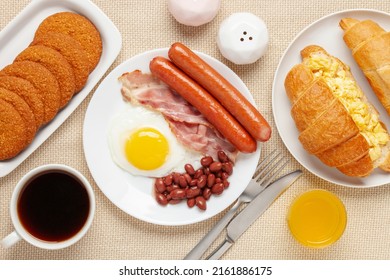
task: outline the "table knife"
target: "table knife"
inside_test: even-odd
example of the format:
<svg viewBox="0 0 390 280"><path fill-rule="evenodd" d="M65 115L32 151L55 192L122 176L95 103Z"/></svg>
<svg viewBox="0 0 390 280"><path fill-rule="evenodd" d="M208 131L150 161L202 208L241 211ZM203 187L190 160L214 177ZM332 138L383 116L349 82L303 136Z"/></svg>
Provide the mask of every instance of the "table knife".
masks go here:
<svg viewBox="0 0 390 280"><path fill-rule="evenodd" d="M226 239L205 259L219 259L252 224L256 220L260 217L277 198L280 195L303 173L300 169L283 176L270 185L263 191L239 213L229 224L227 227Z"/></svg>

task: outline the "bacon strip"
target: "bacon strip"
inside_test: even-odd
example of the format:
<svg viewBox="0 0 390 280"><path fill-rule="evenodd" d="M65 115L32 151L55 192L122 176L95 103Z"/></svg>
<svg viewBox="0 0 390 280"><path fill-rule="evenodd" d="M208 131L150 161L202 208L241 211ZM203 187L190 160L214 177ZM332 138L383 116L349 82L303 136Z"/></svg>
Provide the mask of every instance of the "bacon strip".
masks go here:
<svg viewBox="0 0 390 280"><path fill-rule="evenodd" d="M205 118L199 111L172 90L165 84L150 74L145 74L138 70L128 73L124 73L119 79L122 83L122 95L125 100L135 105L142 105L149 109L162 113L169 124L172 131L175 135L179 142L190 149L197 151L205 155L209 155L216 159L218 150L223 150L229 157L234 162L238 152L233 145L228 142Z"/></svg>

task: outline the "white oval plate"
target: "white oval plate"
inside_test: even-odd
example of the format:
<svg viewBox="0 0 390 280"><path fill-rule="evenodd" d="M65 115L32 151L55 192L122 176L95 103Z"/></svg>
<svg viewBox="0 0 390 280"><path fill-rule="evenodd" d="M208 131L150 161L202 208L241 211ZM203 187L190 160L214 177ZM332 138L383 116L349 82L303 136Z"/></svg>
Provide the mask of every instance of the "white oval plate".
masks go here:
<svg viewBox="0 0 390 280"><path fill-rule="evenodd" d="M40 129L31 144L17 156L9 160L0 161L0 177L6 176L18 166L40 146L66 120L86 97L115 60L119 53L122 45L122 39L119 31L109 18L94 4L88 0L81 1L77 0L64 0L60 1L46 0L34 0L19 13L0 33L0 69L13 62L14 58L24 49L30 44L33 39L36 30L40 23L48 16L57 12L70 11L84 15L93 23L99 31L102 39L103 47L102 55L100 60L94 71L90 74L86 84L82 90L70 100L70 101L55 117L51 122Z"/></svg>
<svg viewBox="0 0 390 280"><path fill-rule="evenodd" d="M354 76L372 104L377 108L386 126L390 128L390 119L383 107L378 100L370 87L363 74L355 62L350 51L343 41L343 31L339 26L339 22L342 18L349 17L353 17L359 19L372 19L380 25L386 30L390 30L390 15L386 13L374 10L346 10L326 16L313 23L299 33L286 50L282 57L275 74L274 78L272 94L272 105L276 126L284 144L298 162L312 173L323 179L335 184L352 187L371 187L378 186L390 183L390 174L377 169L369 176L365 178L355 178L349 177L343 174L336 169L328 167L315 157L306 152L301 145L298 139L299 134L290 113L291 105L286 95L284 87L284 80L289 70L296 64L301 63L300 51L305 47L312 44L320 45L332 55L339 58L348 65L349 65Z"/></svg>
<svg viewBox="0 0 390 280"><path fill-rule="evenodd" d="M156 201L153 194L154 179L131 175L120 168L112 161L107 141L107 136L109 125L113 116L123 109L125 105L121 93L121 84L117 79L124 73L138 69L149 74L149 63L151 59L157 56L167 57L168 48L149 51L135 56L124 62L113 70L102 82L94 94L87 109L84 125L83 137L84 151L88 166L95 181L104 194L118 207L130 215L146 222L163 225L185 225L205 220L217 214L229 206L244 190L251 178L260 157L260 148L253 154L239 154L234 169L234 173L229 179L231 183L229 188L219 196L212 196L208 202L206 211L201 211L197 207L188 208L185 202L174 205L160 206ZM236 74L226 66L217 60L205 54L197 53L235 86L254 104L253 98L246 86Z"/></svg>

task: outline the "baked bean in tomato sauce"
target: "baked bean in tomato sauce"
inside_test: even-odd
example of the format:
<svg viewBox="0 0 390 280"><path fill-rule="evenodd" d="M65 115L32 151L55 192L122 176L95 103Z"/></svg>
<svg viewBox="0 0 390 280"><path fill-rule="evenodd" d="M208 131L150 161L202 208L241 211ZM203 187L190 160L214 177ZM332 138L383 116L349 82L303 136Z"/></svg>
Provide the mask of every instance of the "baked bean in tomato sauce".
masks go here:
<svg viewBox="0 0 390 280"><path fill-rule="evenodd" d="M233 164L229 159L225 152L219 150L218 155L218 160L214 160L212 157L208 156L201 158L201 167L195 171L194 167L189 163L184 166L185 172L183 173L174 172L164 177L156 179L154 185L156 201L161 205L174 204L180 203L182 201L186 201L189 208L196 206L202 210L207 210L207 205L206 201L213 195L220 195L230 185L228 178L233 172Z"/></svg>

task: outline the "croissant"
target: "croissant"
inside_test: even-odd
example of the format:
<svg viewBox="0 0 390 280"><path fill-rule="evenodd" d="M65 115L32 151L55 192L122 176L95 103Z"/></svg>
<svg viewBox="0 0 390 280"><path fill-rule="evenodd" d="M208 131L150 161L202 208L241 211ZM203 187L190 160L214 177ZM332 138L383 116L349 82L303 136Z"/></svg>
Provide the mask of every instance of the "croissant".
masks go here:
<svg viewBox="0 0 390 280"><path fill-rule="evenodd" d="M329 54L321 46L309 45L301 51L302 63L295 65L287 74L284 84L286 93L292 105L291 115L300 134L299 140L306 151L318 157L324 164L336 168L346 175L356 177L368 176L377 166L390 173L390 137L386 129L379 119L379 115L375 108L370 104L354 79L349 69L343 62Z"/></svg>
<svg viewBox="0 0 390 280"><path fill-rule="evenodd" d="M345 18L340 21L339 25L345 32L343 38L347 46L351 49L353 57L365 75L373 90L389 115L390 115L390 33L386 31L376 23L371 20L365 20L361 21L351 18Z"/></svg>

